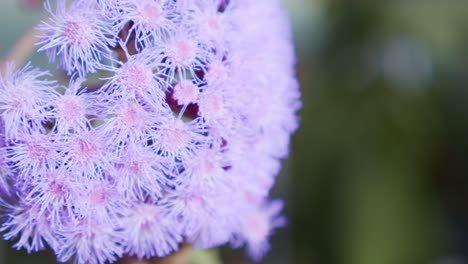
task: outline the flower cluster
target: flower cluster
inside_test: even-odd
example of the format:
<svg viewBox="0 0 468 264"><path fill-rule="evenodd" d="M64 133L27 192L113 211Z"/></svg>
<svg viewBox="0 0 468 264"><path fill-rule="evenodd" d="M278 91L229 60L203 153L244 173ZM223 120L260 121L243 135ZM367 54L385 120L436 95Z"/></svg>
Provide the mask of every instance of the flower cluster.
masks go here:
<svg viewBox="0 0 468 264"><path fill-rule="evenodd" d="M16 241L15 247L30 252L52 247L61 263L73 258L76 263L98 263L113 262L126 254L140 258L163 257L177 250L183 241L197 248L210 248L228 243L235 247L246 245L250 256L259 261L269 248L268 239L274 229L285 225L285 219L280 216L282 201L269 199L269 192L280 169L280 161L288 155L289 141L298 124L295 113L300 106L298 85L294 75L294 54L288 20L279 0L58 0L44 4L51 18L40 23L39 51L45 51L51 61L57 60L70 79L66 86L52 80L51 74L28 65L18 70L12 63L0 80L0 184L2 191L3 225L4 238ZM84 84L91 74L99 71L108 73L98 88L87 88Z"/></svg>

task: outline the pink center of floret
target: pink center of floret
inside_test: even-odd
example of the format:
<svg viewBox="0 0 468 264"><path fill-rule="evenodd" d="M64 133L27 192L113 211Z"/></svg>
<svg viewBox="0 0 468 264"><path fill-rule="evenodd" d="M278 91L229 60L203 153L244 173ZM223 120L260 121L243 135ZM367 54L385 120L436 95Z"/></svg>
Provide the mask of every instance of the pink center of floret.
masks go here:
<svg viewBox="0 0 468 264"><path fill-rule="evenodd" d="M149 231L152 230L152 229L154 225L154 219L153 221L149 220L145 220L141 225L141 229L145 231Z"/></svg>
<svg viewBox="0 0 468 264"><path fill-rule="evenodd" d="M199 195L193 194L194 195L189 195L185 201L187 205L191 208L197 210L195 209L204 206L205 202L203 198Z"/></svg>
<svg viewBox="0 0 468 264"><path fill-rule="evenodd" d="M140 222L140 226L143 231L148 231L152 229L153 229L154 225L159 223L160 213L159 209L156 206L147 204L141 204L136 207L134 212L134 216L138 218Z"/></svg>
<svg viewBox="0 0 468 264"><path fill-rule="evenodd" d="M196 48L194 44L190 41L187 39L179 39L175 41L173 45L174 52L173 56L176 61L184 65L188 65L193 62L194 59L196 55Z"/></svg>
<svg viewBox="0 0 468 264"><path fill-rule="evenodd" d="M143 90L149 86L150 86L152 75L151 69L137 63L133 63L129 65L125 65L120 69L122 69L121 73L119 77L119 80L124 89L131 93L135 93L139 90Z"/></svg>
<svg viewBox="0 0 468 264"><path fill-rule="evenodd" d="M216 82L217 81L222 81L226 79L227 78L227 74L225 66L221 63L219 63L215 62L215 63L210 64L208 72L206 73L206 77L205 77L208 83L208 84L212 84Z"/></svg>
<svg viewBox="0 0 468 264"><path fill-rule="evenodd" d="M221 96L217 94L210 94L203 97L203 100L200 101L200 110L202 114L206 117L211 118L217 118L221 116L223 111L224 106L223 104L223 100Z"/></svg>
<svg viewBox="0 0 468 264"><path fill-rule="evenodd" d="M221 26L219 20L218 21L217 17L212 16L207 19L207 25L209 29L216 32L220 30Z"/></svg>
<svg viewBox="0 0 468 264"><path fill-rule="evenodd" d="M193 85L192 81L185 80L180 82L174 87L174 92L173 96L177 101L179 105L186 105L190 103L194 103L197 100L199 92L198 88L194 83Z"/></svg>
<svg viewBox="0 0 468 264"><path fill-rule="evenodd" d="M79 139L78 144L76 151L76 153L81 160L87 162L93 161L96 156L97 156L98 152L98 147L96 143L91 140Z"/></svg>
<svg viewBox="0 0 468 264"><path fill-rule="evenodd" d="M207 178L214 176L213 174L216 172L216 166L213 160L213 156L205 156L198 162L200 162L198 166L196 166L197 171L196 172L199 176ZM216 155L214 153L210 153L208 152L204 154L212 155Z"/></svg>
<svg viewBox="0 0 468 264"><path fill-rule="evenodd" d="M107 201L107 197L108 195L106 190L101 189L97 189L92 191L91 191L88 196L88 201L89 201L91 205L97 206L104 205Z"/></svg>
<svg viewBox="0 0 468 264"><path fill-rule="evenodd" d="M161 148L169 152L174 152L183 148L186 147L190 139L190 135L187 126L181 120L176 120L172 125L168 125L165 128L161 129L161 133L160 138Z"/></svg>
<svg viewBox="0 0 468 264"><path fill-rule="evenodd" d="M128 170L131 174L136 175L140 174L141 170L141 166L139 162L135 161L134 161L130 163L128 167Z"/></svg>
<svg viewBox="0 0 468 264"><path fill-rule="evenodd" d="M56 179L49 184L49 188L48 189L50 193L58 197L62 197L65 193L63 184L59 182Z"/></svg>
<svg viewBox="0 0 468 264"><path fill-rule="evenodd" d="M145 18L146 19L150 21L152 20L156 20L161 16L162 12L161 6L160 5L156 3L151 1L147 1L143 6L143 11L142 13Z"/></svg>
<svg viewBox="0 0 468 264"><path fill-rule="evenodd" d="M123 123L127 126L133 128L140 128L144 126L145 122L146 119L144 114L144 110L139 108L140 107L135 104L130 104L124 108L122 113L121 114L121 118Z"/></svg>
<svg viewBox="0 0 468 264"><path fill-rule="evenodd" d="M36 107L30 103L34 103L33 99L38 97L33 94L33 89L30 89L30 85L26 83L27 84L22 84L17 86L19 87L13 91L10 95L10 104L11 108L17 111L19 111L24 112L34 110L30 108Z"/></svg>
<svg viewBox="0 0 468 264"><path fill-rule="evenodd" d="M69 44L78 46L82 44L82 42L86 40L86 34L87 29L82 25L85 25L85 22L79 23L81 22L68 21L70 22L65 23L64 35L68 40Z"/></svg>
<svg viewBox="0 0 468 264"><path fill-rule="evenodd" d="M255 203L259 203L260 199L254 192L247 191L243 194L245 195L245 199L250 203L255 204Z"/></svg>
<svg viewBox="0 0 468 264"><path fill-rule="evenodd" d="M67 96L69 97L64 97L58 106L58 109L63 118L65 118L69 120L77 121L85 117L85 110L81 98L74 96Z"/></svg>
<svg viewBox="0 0 468 264"><path fill-rule="evenodd" d="M253 214L249 220L249 222L246 227L245 234L248 238L249 242L254 243L260 243L268 237L270 231L270 227L269 218L263 213L258 212Z"/></svg>
<svg viewBox="0 0 468 264"><path fill-rule="evenodd" d="M37 161L43 161L47 156L49 152L49 149L41 144L34 142L30 143L29 142L26 146L27 150L27 155L29 159Z"/></svg>

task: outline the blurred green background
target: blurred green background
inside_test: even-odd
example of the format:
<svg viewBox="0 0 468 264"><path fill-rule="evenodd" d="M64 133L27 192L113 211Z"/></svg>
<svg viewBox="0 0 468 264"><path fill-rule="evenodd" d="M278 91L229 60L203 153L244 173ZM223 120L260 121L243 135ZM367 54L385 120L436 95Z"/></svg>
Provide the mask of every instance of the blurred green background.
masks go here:
<svg viewBox="0 0 468 264"><path fill-rule="evenodd" d="M292 140L290 160L284 162L284 168L274 191L274 197L285 197L289 226L279 231L272 239L272 251L262 263L335 264L468 264L468 1L456 0L396 0L392 1L336 0L284 0L292 18L298 57L297 72L303 95L303 107L300 113L302 125ZM34 4L37 0L1 0L0 5L0 57L4 57L18 39L44 16L40 8L26 7L25 3ZM50 252L27 256L17 253L6 245L0 259L0 263L54 263ZM249 263L241 253L223 249L221 254L225 263ZM45 67L51 67L40 53L32 58L34 64Z"/></svg>

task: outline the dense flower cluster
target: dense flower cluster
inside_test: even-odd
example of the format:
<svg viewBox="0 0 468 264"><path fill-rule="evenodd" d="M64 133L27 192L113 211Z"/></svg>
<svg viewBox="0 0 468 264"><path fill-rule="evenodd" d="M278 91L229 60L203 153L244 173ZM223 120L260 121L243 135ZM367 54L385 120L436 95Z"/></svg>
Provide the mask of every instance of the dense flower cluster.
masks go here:
<svg viewBox="0 0 468 264"><path fill-rule="evenodd" d="M58 0L44 4L51 17L37 26L41 33L38 46L70 76L69 84L64 86L53 80L50 74L28 65L20 70L11 64L0 80L0 184L2 188L4 219L1 227L5 239L16 240L15 247L29 252L44 249L47 245L56 252L58 260L64 262L73 258L76 263L97 263L114 262L125 254L134 255L139 258L162 257L176 251L183 241L199 248L210 248L228 243L235 247L246 245L251 258L258 260L268 251L268 239L273 229L285 225L285 219L279 215L283 202L267 198L280 168L280 160L288 155L290 135L297 127L296 111L300 107L298 85L294 76L294 55L288 20L279 0ZM99 88L87 88L82 84L96 71L109 73Z"/></svg>

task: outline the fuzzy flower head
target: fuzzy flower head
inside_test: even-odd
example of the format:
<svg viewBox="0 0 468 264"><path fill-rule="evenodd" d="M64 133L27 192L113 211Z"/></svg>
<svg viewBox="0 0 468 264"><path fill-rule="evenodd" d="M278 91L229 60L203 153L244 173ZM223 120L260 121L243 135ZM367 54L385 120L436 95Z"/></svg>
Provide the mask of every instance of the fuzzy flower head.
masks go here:
<svg viewBox="0 0 468 264"><path fill-rule="evenodd" d="M74 1L68 6L66 0L58 0L55 12L51 6L49 1L46 1L45 7L50 15L49 21L45 21L38 25L38 29L41 31L40 40L37 44L40 45L39 51L45 51L52 63L58 55L61 65L68 74L76 72L82 77L87 73L96 71L104 54L110 53L110 47L115 46L113 33L110 22L104 19L97 5L89 1Z"/></svg>
<svg viewBox="0 0 468 264"><path fill-rule="evenodd" d="M128 32L135 34L135 43L138 45L150 46L152 42L161 40L168 37L175 26L176 26L175 20L178 13L177 13L175 1L167 0L130 0L126 1L118 1L118 7L121 11L121 15L116 24L116 30L120 30L132 23ZM130 41L130 34L128 34L124 41Z"/></svg>
<svg viewBox="0 0 468 264"><path fill-rule="evenodd" d="M2 116L4 127L4 134L5 140L16 140L21 132L29 131L31 128L39 126L43 122L47 120L50 107L50 100L55 88L55 82L46 79L50 74L33 67L28 64L22 70L17 70L15 64L9 64L3 77L0 75L0 115Z"/></svg>
<svg viewBox="0 0 468 264"><path fill-rule="evenodd" d="M51 247L61 262L110 264L127 254L141 259L164 257L177 251L183 242L197 248L210 248L229 244L235 247L245 246L250 257L258 262L269 250L268 240L276 228L286 225L281 215L282 201L270 201L269 194L281 167L281 159L288 157L290 136L298 127L296 112L300 106L298 85L294 73L294 53L288 19L279 0L95 0L48 0L44 5L50 16L37 27L40 32L39 51L44 51L68 75L69 81L54 81L49 73L27 65L20 70L11 64L0 80L0 205L4 214L0 229L5 240L15 240L15 247L32 252ZM96 81L94 71L105 77Z"/></svg>

